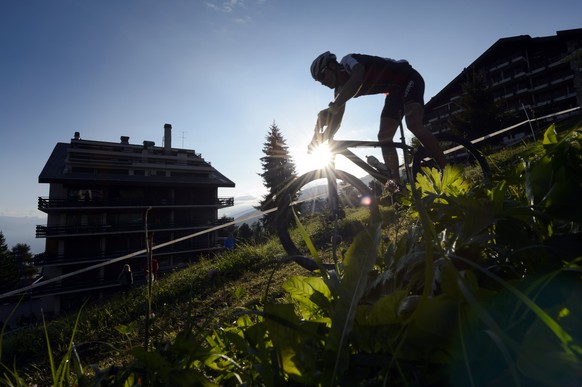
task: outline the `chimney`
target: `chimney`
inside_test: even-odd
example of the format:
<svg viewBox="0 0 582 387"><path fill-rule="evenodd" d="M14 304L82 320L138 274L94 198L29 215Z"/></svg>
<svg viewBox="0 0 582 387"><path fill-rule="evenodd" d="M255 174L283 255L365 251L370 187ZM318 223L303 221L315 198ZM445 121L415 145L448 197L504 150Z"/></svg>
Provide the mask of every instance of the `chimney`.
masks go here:
<svg viewBox="0 0 582 387"><path fill-rule="evenodd" d="M74 140L80 140L80 132L76 131L78 132L74 132Z"/></svg>
<svg viewBox="0 0 582 387"><path fill-rule="evenodd" d="M170 151L172 147L171 134L172 125L166 123L164 126L164 150L166 151Z"/></svg>
<svg viewBox="0 0 582 387"><path fill-rule="evenodd" d="M128 144L129 142L129 137L127 136L121 136L120 139L122 144Z"/></svg>

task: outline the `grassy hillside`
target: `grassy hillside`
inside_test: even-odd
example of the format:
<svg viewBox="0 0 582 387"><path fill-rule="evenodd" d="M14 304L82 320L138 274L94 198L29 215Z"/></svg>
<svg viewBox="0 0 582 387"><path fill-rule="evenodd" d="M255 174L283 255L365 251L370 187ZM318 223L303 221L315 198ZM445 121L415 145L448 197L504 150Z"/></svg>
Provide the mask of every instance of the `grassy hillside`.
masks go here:
<svg viewBox="0 0 582 387"><path fill-rule="evenodd" d="M92 300L78 313L2 339L2 384L43 385L87 384L118 385L376 385L381 384L446 385L567 385L582 372L580 289L580 206L582 149L579 125L549 130L542 142L496 153L488 157L496 177L494 185L472 188L455 178L453 170L421 180L418 193L401 199L410 205L384 208L385 227L367 223L356 210L345 222L358 224L345 230L365 229L345 247L344 266L339 272L308 273L287 260L276 238L262 245L241 245L160 279L149 294L145 286L100 304ZM308 225L323 230L323 225Z"/></svg>

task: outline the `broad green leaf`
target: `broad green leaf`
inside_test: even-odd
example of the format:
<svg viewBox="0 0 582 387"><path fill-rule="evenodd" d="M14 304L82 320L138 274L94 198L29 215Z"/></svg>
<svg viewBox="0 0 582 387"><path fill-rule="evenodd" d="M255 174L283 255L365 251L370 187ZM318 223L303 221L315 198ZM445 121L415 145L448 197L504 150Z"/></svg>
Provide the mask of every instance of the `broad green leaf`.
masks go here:
<svg viewBox="0 0 582 387"><path fill-rule="evenodd" d="M553 124L545 131L544 136L543 143L544 145L555 144L558 142L557 137L555 126L555 124Z"/></svg>
<svg viewBox="0 0 582 387"><path fill-rule="evenodd" d="M310 322L301 322L294 313L294 308L292 304L266 304L264 314L265 323L267 327L269 336L272 340L284 371L289 375L293 375L309 384L313 382L310 378L313 374L317 363L319 350L321 350L321 337L318 336L318 330L321 326L321 324Z"/></svg>
<svg viewBox="0 0 582 387"><path fill-rule="evenodd" d="M356 322L362 326L375 326L393 324L397 324L401 320L398 315L398 307L403 298L406 296L407 292L403 290L400 290L382 297L372 305L359 305L356 316Z"/></svg>
<svg viewBox="0 0 582 387"><path fill-rule="evenodd" d="M320 315L324 312L328 315L331 311L331 306L330 301L331 297L331 293L324 280L319 277L311 277L293 276L283 284L283 289L289 293L291 297L300 302L302 306L308 309L311 315ZM304 316L304 318L308 318L311 316Z"/></svg>

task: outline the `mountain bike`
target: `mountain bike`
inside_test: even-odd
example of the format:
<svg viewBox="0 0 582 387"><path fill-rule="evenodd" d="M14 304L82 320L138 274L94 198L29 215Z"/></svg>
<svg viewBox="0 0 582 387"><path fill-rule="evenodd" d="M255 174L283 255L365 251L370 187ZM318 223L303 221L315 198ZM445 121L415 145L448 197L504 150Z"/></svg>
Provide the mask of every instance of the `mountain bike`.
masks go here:
<svg viewBox="0 0 582 387"><path fill-rule="evenodd" d="M287 183L277 196L279 200L276 218L276 227L279 238L288 256L307 270L313 271L319 268L310 255L306 246L292 238L290 231L293 227L294 212L306 216L316 215L323 216L328 223L332 224L332 238L326 240L320 235L330 235L323 233L313 233L310 237L315 249L330 249L333 261L337 263L337 248L340 241L338 230L338 221L343 218L348 207L366 207L369 211L369 223L381 221L377 194L360 179L347 172L335 168L335 159L339 154L359 167L384 186L390 180L392 171L387 171L384 164L369 163L351 150L355 148L380 148L384 146L391 146L401 150L404 161L400 169L404 171L403 177L413 188L418 174L427 170L422 167L438 168L436 161L430 157L428 151L422 146L414 147L406 143L403 127L400 123L401 142L360 141L356 140L335 140L332 135L328 140L328 145L331 155L331 160L325 168L310 171ZM477 182L487 182L490 178L490 168L484 156L470 141L451 134L437 134L436 137L445 154L448 164L460 164L465 179ZM334 264L329 263L323 266L334 268Z"/></svg>

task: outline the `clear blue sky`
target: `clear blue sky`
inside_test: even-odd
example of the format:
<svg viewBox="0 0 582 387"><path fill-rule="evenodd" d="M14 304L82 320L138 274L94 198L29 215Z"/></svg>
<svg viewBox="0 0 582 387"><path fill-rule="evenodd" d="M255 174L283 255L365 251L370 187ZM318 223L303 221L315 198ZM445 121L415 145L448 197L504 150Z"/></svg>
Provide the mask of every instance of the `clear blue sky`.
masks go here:
<svg viewBox="0 0 582 387"><path fill-rule="evenodd" d="M41 225L45 215L36 209L37 196L48 196L48 185L38 183L38 177L56 142L69 142L76 130L86 139L118 142L123 134L137 145L148 139L161 146L164 123L173 124L173 146L196 150L218 170L236 183L236 188L220 190L220 196L260 196L265 192L260 178L262 147L270 125L275 122L285 137L300 172L308 168L304 153L318 112L331 101L332 91L311 80L308 69L313 58L327 49L339 55L356 52L409 60L424 76L427 87L425 97L427 101L500 38L519 35L550 36L558 30L582 28L582 3L578 0L541 1L537 0L448 1L330 0L123 0L4 0L0 2L0 130L2 137L0 157L0 216L38 217ZM338 138L375 138L383 97L373 96L350 100ZM27 241L13 240L5 233L10 245Z"/></svg>

